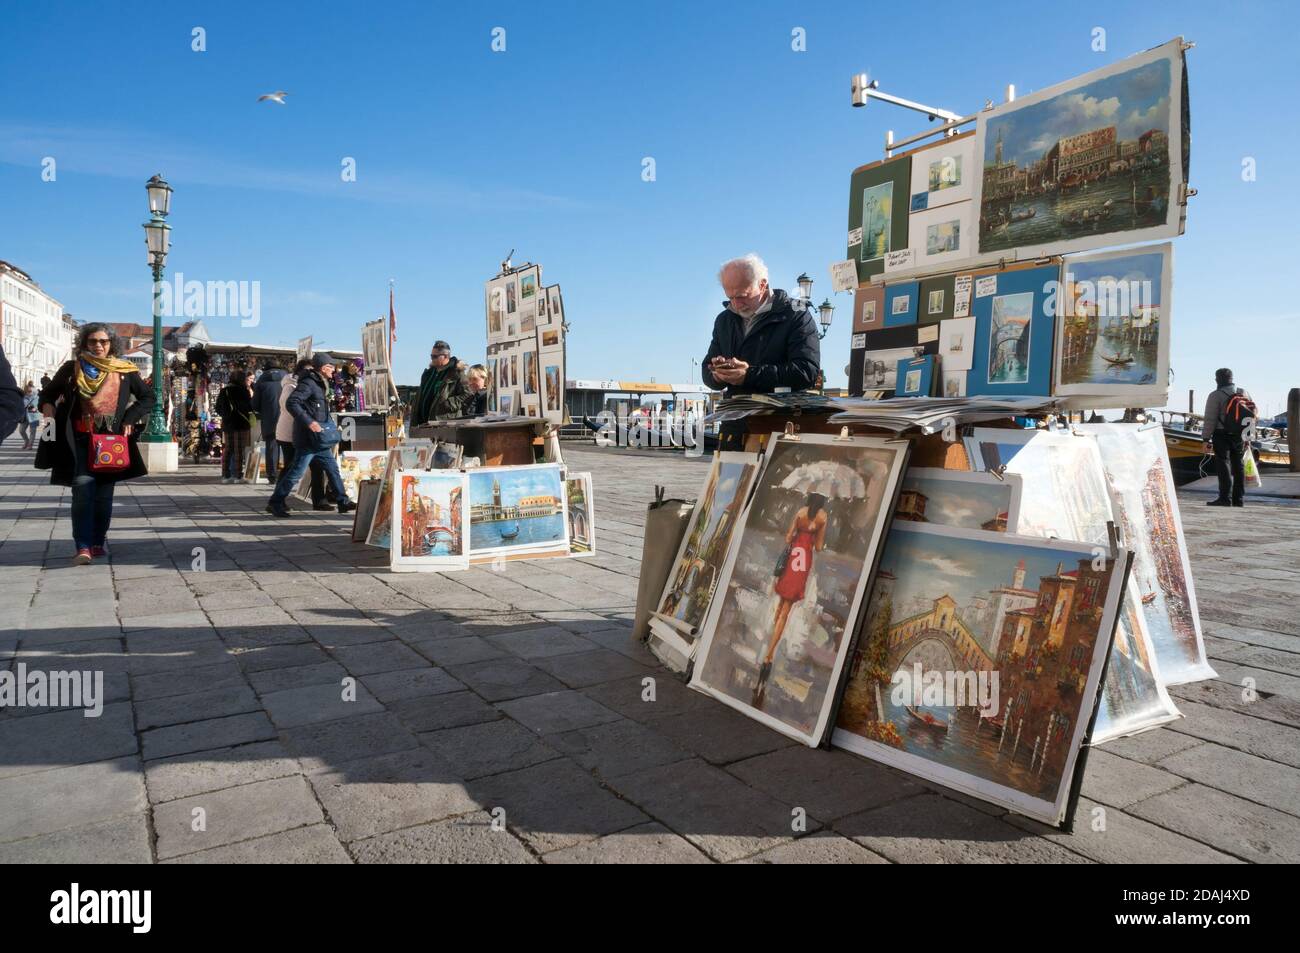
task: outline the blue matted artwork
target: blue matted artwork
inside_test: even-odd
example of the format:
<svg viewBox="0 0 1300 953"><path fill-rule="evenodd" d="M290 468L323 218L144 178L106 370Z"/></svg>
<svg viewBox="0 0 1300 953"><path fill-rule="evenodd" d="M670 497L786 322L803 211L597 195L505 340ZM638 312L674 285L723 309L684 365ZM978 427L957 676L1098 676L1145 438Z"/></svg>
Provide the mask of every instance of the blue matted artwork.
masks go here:
<svg viewBox="0 0 1300 953"><path fill-rule="evenodd" d="M886 286L884 306L884 327L894 327L917 324L919 289L919 281L911 281Z"/></svg>
<svg viewBox="0 0 1300 953"><path fill-rule="evenodd" d="M967 376L967 395L1017 395L1046 396L1050 394L1055 316L1046 312L1047 293L1060 278L1059 264L997 274L996 293L972 299L971 312L976 320L972 367Z"/></svg>
<svg viewBox="0 0 1300 953"><path fill-rule="evenodd" d="M934 375L937 355L930 354L918 357L901 359L897 363L895 396L932 396Z"/></svg>

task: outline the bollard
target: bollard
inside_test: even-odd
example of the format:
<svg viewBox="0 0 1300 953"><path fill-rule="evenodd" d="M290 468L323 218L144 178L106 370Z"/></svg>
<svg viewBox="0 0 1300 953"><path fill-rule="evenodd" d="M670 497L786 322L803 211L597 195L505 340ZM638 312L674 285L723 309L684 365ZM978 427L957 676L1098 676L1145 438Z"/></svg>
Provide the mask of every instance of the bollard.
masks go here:
<svg viewBox="0 0 1300 953"><path fill-rule="evenodd" d="M1290 457L1290 472L1300 472L1300 388L1292 388L1289 392L1287 402L1287 440Z"/></svg>

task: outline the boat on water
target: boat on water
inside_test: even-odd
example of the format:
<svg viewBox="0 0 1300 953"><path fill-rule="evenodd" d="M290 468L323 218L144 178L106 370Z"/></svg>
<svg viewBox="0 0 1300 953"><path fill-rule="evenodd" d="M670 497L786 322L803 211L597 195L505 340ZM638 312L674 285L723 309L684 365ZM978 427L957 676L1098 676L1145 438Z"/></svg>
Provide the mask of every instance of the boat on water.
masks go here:
<svg viewBox="0 0 1300 953"><path fill-rule="evenodd" d="M1113 357L1103 354L1100 355L1104 361L1113 366L1125 366L1133 363L1134 359L1132 356L1124 357L1117 356Z"/></svg>
<svg viewBox="0 0 1300 953"><path fill-rule="evenodd" d="M516 538L519 534L521 528L517 520L505 520L498 523L498 531L501 538L507 540Z"/></svg>
<svg viewBox="0 0 1300 953"><path fill-rule="evenodd" d="M1196 414L1168 411L1161 411L1163 429L1175 485L1179 486L1217 473L1214 456L1205 452L1202 416ZM1290 470L1290 455L1288 446L1275 428L1261 427L1257 429L1257 438L1251 445L1261 471Z"/></svg>
<svg viewBox="0 0 1300 953"><path fill-rule="evenodd" d="M1012 222L1029 220L1035 217L1037 211L1035 207L1030 207L1026 208L1012 210L1010 218Z"/></svg>
<svg viewBox="0 0 1300 953"><path fill-rule="evenodd" d="M949 727L947 722L919 709L905 705L905 710L909 716L913 725L932 731L940 733L946 733Z"/></svg>

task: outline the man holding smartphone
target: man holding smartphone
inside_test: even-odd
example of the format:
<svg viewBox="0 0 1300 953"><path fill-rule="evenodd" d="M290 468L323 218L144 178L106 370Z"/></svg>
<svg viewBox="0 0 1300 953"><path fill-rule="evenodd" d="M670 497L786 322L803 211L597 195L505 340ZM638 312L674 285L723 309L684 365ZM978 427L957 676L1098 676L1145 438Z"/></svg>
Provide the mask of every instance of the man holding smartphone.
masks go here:
<svg viewBox="0 0 1300 953"><path fill-rule="evenodd" d="M768 288L768 267L753 253L724 263L718 278L728 298L723 311L715 319L711 343L702 365L702 380L710 389L725 389L725 397L754 393L771 393L782 387L794 392L814 386L820 370L820 339L811 311L797 310L786 291ZM738 449L744 432L742 423L736 428L724 427L721 435L722 449Z"/></svg>

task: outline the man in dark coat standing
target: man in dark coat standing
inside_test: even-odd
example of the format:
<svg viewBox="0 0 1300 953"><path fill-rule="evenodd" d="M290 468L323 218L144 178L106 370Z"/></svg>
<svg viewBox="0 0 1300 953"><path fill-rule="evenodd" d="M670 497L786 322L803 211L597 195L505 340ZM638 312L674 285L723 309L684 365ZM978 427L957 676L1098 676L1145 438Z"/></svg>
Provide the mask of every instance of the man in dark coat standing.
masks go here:
<svg viewBox="0 0 1300 953"><path fill-rule="evenodd" d="M0 348L0 443L8 437L25 415L23 392L19 388L12 373L10 364L5 356L2 348Z"/></svg>
<svg viewBox="0 0 1300 953"><path fill-rule="evenodd" d="M325 470L325 475L338 497L338 511L346 514L357 507L347 496L333 452L334 445L322 445L319 437L330 418L327 382L333 377L336 365L331 355L319 352L312 356L312 367L299 374L297 385L285 402L285 409L293 418L293 441L295 455L293 463L280 478L266 509L276 517L285 518L291 516L285 501L314 459L320 460Z"/></svg>
<svg viewBox="0 0 1300 953"><path fill-rule="evenodd" d="M767 267L757 255L751 254L724 263L718 277L728 297L723 311L716 317L711 342L702 364L702 381L713 390L725 389L725 397L754 393L771 393L780 387L799 392L815 385L820 369L820 341L812 312L796 309L786 291L769 288ZM724 425L720 433L722 449L740 449L744 435L743 422L732 426Z"/></svg>
<svg viewBox="0 0 1300 953"><path fill-rule="evenodd" d="M265 462L267 478L270 483L275 484L279 473L279 447L275 437L277 424L280 412L280 398L285 372L273 359L266 367L255 385L253 399L253 408L259 417L261 432L265 447Z"/></svg>
<svg viewBox="0 0 1300 953"><path fill-rule="evenodd" d="M1217 388L1208 395L1203 417L1202 430L1205 440L1206 452L1214 454L1219 488L1218 496L1206 505L1239 507L1244 505L1245 478L1244 467L1245 446L1241 435L1229 432L1225 411L1231 398L1238 395L1248 396L1244 390L1234 384L1232 369L1220 368L1215 373Z"/></svg>
<svg viewBox="0 0 1300 953"><path fill-rule="evenodd" d="M435 420L442 420L460 417L465 403L469 396L464 376L465 365L451 353L451 346L445 341L437 340L432 347L430 366L423 372L413 408L410 422L412 427Z"/></svg>

